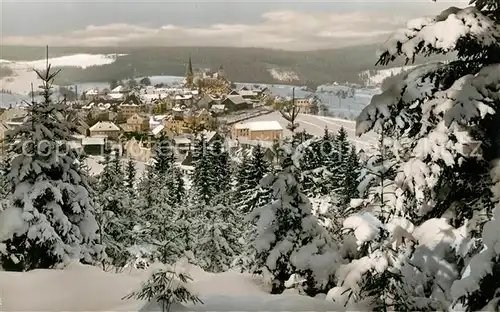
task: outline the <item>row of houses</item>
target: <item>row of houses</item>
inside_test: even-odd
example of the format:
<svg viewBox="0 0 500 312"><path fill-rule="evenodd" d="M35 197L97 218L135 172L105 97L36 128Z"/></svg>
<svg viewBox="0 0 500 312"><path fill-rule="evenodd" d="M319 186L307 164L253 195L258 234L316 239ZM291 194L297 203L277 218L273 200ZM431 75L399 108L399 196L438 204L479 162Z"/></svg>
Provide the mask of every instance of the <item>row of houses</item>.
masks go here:
<svg viewBox="0 0 500 312"><path fill-rule="evenodd" d="M199 91L186 88L158 88L150 86L144 88L137 91L119 89L120 85L109 94L105 96L99 95L99 90L91 90L87 91L88 104L83 107L85 109L96 107L103 109L108 109L113 106L124 104L131 105L146 106L152 111L159 113L164 113L171 110L176 107L215 109L220 113L231 112L251 108L255 106L263 105L265 99L271 95L270 90L265 87L261 88L257 87L243 87L238 90L233 90L227 94L216 95L205 93L200 93Z"/></svg>
<svg viewBox="0 0 500 312"><path fill-rule="evenodd" d="M113 140L119 139L123 133L131 132L148 134L154 136L165 135L169 137L174 137L178 135L194 133L203 130L216 130L215 120L207 110L189 113L181 112L181 115L153 116L135 114L128 119L126 124L117 125L109 121L102 121L98 122L89 128L89 136L105 136ZM231 139L238 139L268 141L280 140L283 135L283 128L278 121L253 121L255 122L237 123L232 126L228 134Z"/></svg>

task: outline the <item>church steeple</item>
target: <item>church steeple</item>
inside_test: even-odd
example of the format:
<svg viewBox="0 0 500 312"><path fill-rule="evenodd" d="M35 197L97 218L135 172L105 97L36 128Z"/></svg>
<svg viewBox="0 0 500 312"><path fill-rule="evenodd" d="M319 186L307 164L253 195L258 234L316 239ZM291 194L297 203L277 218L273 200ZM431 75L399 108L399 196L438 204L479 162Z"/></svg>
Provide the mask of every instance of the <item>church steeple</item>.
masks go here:
<svg viewBox="0 0 500 312"><path fill-rule="evenodd" d="M190 88L193 87L194 77L194 75L192 65L191 55L189 55L188 66L187 65L186 82L186 86Z"/></svg>
<svg viewBox="0 0 500 312"><path fill-rule="evenodd" d="M224 68L223 65L220 65L219 69L218 70L218 77L221 78L225 76Z"/></svg>
<svg viewBox="0 0 500 312"><path fill-rule="evenodd" d="M191 76L193 75L193 71L192 64L191 55L189 55L189 58L187 71L187 75L191 75Z"/></svg>

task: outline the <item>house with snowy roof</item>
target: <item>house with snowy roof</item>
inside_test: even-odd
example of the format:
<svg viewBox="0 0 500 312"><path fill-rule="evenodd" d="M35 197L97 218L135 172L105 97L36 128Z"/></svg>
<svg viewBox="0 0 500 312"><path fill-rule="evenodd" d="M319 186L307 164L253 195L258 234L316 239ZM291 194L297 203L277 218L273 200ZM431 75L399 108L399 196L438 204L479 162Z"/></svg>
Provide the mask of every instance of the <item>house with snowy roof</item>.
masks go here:
<svg viewBox="0 0 500 312"><path fill-rule="evenodd" d="M12 108L5 110L0 116L0 121L5 122L3 123L16 122L22 122L27 115L28 115L28 111L26 109L22 108Z"/></svg>
<svg viewBox="0 0 500 312"><path fill-rule="evenodd" d="M120 128L112 122L106 121L101 121L96 123L96 124L89 128L90 136L93 137L105 137L111 139L116 139L119 137L120 133Z"/></svg>
<svg viewBox="0 0 500 312"><path fill-rule="evenodd" d="M94 88L95 89L90 89L85 92L85 99L91 101L95 99L99 96L99 92L98 90Z"/></svg>
<svg viewBox="0 0 500 312"><path fill-rule="evenodd" d="M253 104L249 101L245 99L240 95L229 95L219 104L224 105L224 106L227 111L232 112L230 111L235 111L249 109L253 107Z"/></svg>
<svg viewBox="0 0 500 312"><path fill-rule="evenodd" d="M233 126L232 133L232 139L239 139L255 141L269 141L280 140L283 135L283 128L278 121L255 121L251 122L243 123L238 123Z"/></svg>
<svg viewBox="0 0 500 312"><path fill-rule="evenodd" d="M138 104L130 103L124 103L119 106L122 116L124 120L128 120L129 118L135 114L139 113L139 110L140 108Z"/></svg>
<svg viewBox="0 0 500 312"><path fill-rule="evenodd" d="M0 122L0 147L2 147L2 153L3 151L3 143L5 139L5 135L9 129L10 128L1 121Z"/></svg>
<svg viewBox="0 0 500 312"><path fill-rule="evenodd" d="M195 105L199 109L212 109L210 108L214 105L217 105L219 102L214 99L214 98L207 94L206 94L198 100Z"/></svg>
<svg viewBox="0 0 500 312"><path fill-rule="evenodd" d="M146 114L142 113L135 113L135 114L128 118L126 123L132 131L133 132L141 133L145 132L149 132L150 128L150 116Z"/></svg>

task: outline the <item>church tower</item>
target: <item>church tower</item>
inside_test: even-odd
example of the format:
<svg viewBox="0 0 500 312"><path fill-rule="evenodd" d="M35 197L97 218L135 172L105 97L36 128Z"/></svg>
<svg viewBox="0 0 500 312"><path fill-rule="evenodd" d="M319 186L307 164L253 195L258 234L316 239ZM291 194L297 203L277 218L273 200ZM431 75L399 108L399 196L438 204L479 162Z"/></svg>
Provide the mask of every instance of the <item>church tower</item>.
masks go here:
<svg viewBox="0 0 500 312"><path fill-rule="evenodd" d="M226 77L225 76L225 74L223 65L220 65L220 66L217 73L219 74L217 74L218 78Z"/></svg>
<svg viewBox="0 0 500 312"><path fill-rule="evenodd" d="M192 88L194 84L194 75L192 65L191 55L189 58L186 75L186 85L188 88Z"/></svg>

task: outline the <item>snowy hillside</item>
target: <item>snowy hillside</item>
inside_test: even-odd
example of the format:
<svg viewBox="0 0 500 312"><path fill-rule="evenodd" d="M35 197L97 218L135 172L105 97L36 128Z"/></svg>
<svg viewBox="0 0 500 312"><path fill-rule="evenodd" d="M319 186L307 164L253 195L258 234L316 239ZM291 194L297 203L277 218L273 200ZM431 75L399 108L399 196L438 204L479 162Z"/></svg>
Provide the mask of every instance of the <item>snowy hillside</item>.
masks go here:
<svg viewBox="0 0 500 312"><path fill-rule="evenodd" d="M110 54L106 55L100 54L75 54L73 55L64 56L53 58L49 58L49 63L54 67L76 67L85 68L93 66L100 66L110 64L116 61L117 58L126 54ZM41 69L45 68L46 64L46 60L35 60L37 61L19 62L12 62L12 64L25 65L37 69Z"/></svg>
<svg viewBox="0 0 500 312"><path fill-rule="evenodd" d="M11 104L13 108L14 107L22 107L26 106L25 102L23 101L28 101L31 99L27 96L21 96L23 95L4 93L0 92L0 107L4 108L8 108Z"/></svg>
<svg viewBox="0 0 500 312"><path fill-rule="evenodd" d="M0 299L2 311L150 311L158 307L147 307L145 302L133 300L122 300L123 297L139 287L141 282L149 275L147 271L125 269L123 273L118 274L105 272L96 267L82 265L77 263L71 263L65 270L35 270L27 273L7 272L0 272ZM187 307L191 311L228 311L235 310L244 311L345 311L346 309L325 300L312 298L293 294L271 295L260 285L260 281L248 274L242 274L231 271L218 274L208 273L195 266L179 262L194 280L189 286L197 294L204 303ZM173 311L186 311L186 307L174 306Z"/></svg>
<svg viewBox="0 0 500 312"><path fill-rule="evenodd" d="M389 77L397 75L405 71L415 68L418 65L413 65L411 66L395 67L393 68L377 70L366 70L360 73L359 75L362 80L366 86L371 87L380 87L385 79Z"/></svg>
<svg viewBox="0 0 500 312"><path fill-rule="evenodd" d="M294 72L292 71L279 69L275 68L270 68L272 69L268 69L268 71L273 78L279 81L286 82L298 81L299 79L298 75Z"/></svg>
<svg viewBox="0 0 500 312"><path fill-rule="evenodd" d="M36 87L37 76L33 69L41 69L45 68L46 60L27 61L16 61L2 60L3 65L9 67L14 71L14 75L10 77L3 77L0 81L1 88L22 95L27 95L30 90L30 84L33 82ZM123 54L110 54L106 55L102 54L73 54L75 55L70 55L52 58L49 58L49 63L54 67L76 67L85 68L93 66L100 66L110 64L116 61L118 57L123 56Z"/></svg>

